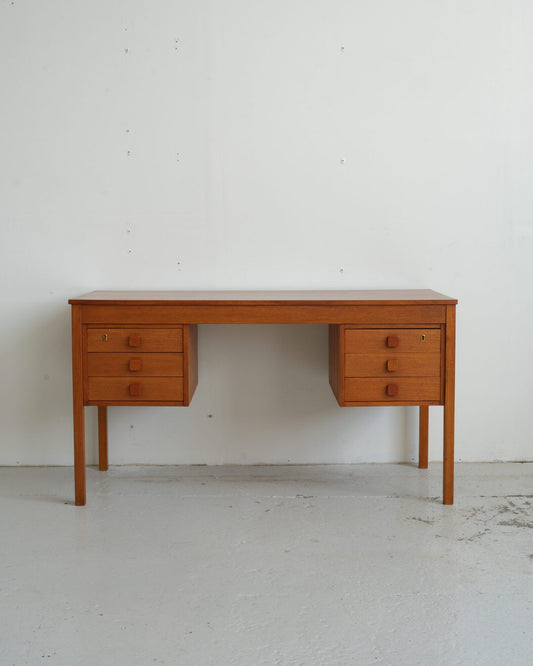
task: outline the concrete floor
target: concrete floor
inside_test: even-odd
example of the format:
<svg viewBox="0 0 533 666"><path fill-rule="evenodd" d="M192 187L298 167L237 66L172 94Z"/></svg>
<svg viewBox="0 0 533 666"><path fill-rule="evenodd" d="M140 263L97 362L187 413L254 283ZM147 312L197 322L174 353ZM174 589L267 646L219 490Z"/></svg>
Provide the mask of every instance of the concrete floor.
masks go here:
<svg viewBox="0 0 533 666"><path fill-rule="evenodd" d="M446 508L440 503L441 466L435 463L425 472L408 465L359 465L260 467L116 467L105 473L88 469L88 506L74 508L71 468L0 468L0 662L3 666L35 664L106 666L167 664L188 666L355 665L530 665L533 660L533 464L457 464L456 505Z"/></svg>

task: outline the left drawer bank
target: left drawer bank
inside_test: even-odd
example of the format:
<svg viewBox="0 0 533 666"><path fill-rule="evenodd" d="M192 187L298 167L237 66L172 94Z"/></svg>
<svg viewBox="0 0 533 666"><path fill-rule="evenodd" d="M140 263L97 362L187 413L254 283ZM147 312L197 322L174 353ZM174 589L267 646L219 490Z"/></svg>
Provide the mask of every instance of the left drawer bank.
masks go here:
<svg viewBox="0 0 533 666"><path fill-rule="evenodd" d="M83 326L83 361L84 405L164 405L183 406L189 404L197 384L197 325L147 326L123 326L112 324L106 326L89 324Z"/></svg>

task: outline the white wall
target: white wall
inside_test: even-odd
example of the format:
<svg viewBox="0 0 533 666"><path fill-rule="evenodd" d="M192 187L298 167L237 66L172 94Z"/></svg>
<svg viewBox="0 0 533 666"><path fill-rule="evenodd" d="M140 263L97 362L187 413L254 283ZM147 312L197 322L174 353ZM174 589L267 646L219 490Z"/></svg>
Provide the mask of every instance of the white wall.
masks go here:
<svg viewBox="0 0 533 666"><path fill-rule="evenodd" d="M0 0L0 250L1 300L0 464L71 464L70 332L67 299L94 289L301 288L431 288L458 298L457 457L464 460L531 459L531 374L533 201L533 4L528 0L132 0ZM171 463L382 461L412 460L416 453L417 410L398 408L340 409L328 388L325 326L204 327L200 331L200 384L190 409L110 408L111 462ZM431 459L441 458L441 408L432 408ZM89 461L95 461L95 409L87 409Z"/></svg>

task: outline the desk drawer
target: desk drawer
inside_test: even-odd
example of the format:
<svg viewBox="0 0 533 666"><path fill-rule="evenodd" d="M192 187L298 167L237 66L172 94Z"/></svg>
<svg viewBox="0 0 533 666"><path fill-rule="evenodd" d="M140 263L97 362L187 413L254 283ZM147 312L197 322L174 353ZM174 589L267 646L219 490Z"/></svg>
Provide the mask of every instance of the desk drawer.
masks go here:
<svg viewBox="0 0 533 666"><path fill-rule="evenodd" d="M345 329L345 354L359 354L377 353L387 351L392 351L396 354L409 353L440 353L440 329Z"/></svg>
<svg viewBox="0 0 533 666"><path fill-rule="evenodd" d="M169 376L183 377L184 357L183 353L105 353L95 352L87 354L87 376L94 376L113 377L158 376L162 377Z"/></svg>
<svg viewBox="0 0 533 666"><path fill-rule="evenodd" d="M89 328L87 332L87 352L130 352L134 351L143 352L183 352L183 328L178 328L149 329L135 328Z"/></svg>
<svg viewBox="0 0 533 666"><path fill-rule="evenodd" d="M399 377L394 379L376 378L345 378L344 383L344 398L346 402L365 402L440 401L440 377Z"/></svg>
<svg viewBox="0 0 533 666"><path fill-rule="evenodd" d="M184 394L183 379L176 377L145 377L133 378L111 377L88 377L88 401L127 401L131 402L140 401L144 402L149 401L182 401Z"/></svg>
<svg viewBox="0 0 533 666"><path fill-rule="evenodd" d="M438 377L440 373L441 358L439 353L404 353L394 354L392 349L390 354L355 354L349 353L345 355L344 377L388 377L392 379L396 377L421 377L425 376Z"/></svg>

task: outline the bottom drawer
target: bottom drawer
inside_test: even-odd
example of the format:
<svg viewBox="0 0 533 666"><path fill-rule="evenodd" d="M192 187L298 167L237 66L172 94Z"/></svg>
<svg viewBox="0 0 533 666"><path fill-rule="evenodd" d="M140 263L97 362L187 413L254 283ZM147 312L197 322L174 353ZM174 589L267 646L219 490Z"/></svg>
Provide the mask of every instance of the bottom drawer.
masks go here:
<svg viewBox="0 0 533 666"><path fill-rule="evenodd" d="M345 378L345 389L344 398L345 402L363 402L440 401L440 377L424 377L420 378L414 377L396 378Z"/></svg>
<svg viewBox="0 0 533 666"><path fill-rule="evenodd" d="M142 377L136 378L124 377L88 377L88 401L182 401L184 392L183 385L183 379L179 377Z"/></svg>

